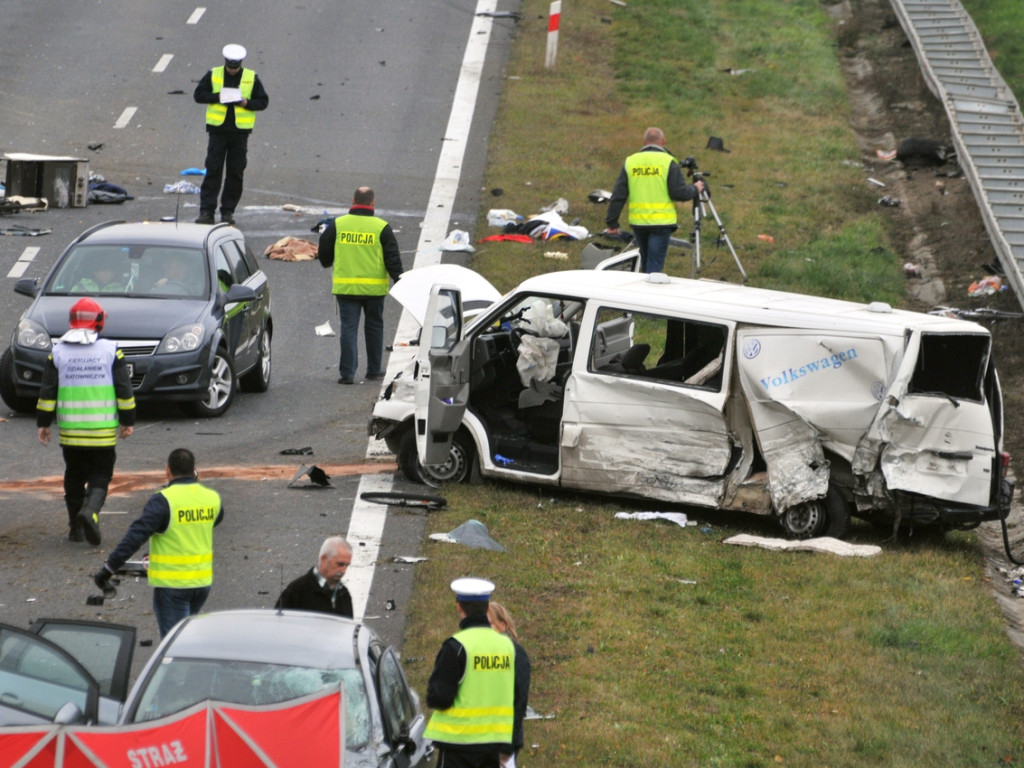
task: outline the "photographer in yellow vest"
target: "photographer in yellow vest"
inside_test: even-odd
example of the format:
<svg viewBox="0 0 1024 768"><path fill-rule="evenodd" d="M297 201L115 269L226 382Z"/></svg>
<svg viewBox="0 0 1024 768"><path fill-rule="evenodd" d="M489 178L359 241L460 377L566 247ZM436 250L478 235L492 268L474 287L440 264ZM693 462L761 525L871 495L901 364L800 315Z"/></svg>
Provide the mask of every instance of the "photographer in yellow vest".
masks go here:
<svg viewBox="0 0 1024 768"><path fill-rule="evenodd" d="M665 136L661 129L652 126L644 133L644 146L637 152L627 157L613 188L606 215L605 235L619 235L619 217L628 200L629 212L628 221L640 253L641 271L646 273L663 272L671 235L677 228L677 215L675 201L688 201L696 199L705 189L705 181L699 180L693 185L687 184L681 166L665 148Z"/></svg>
<svg viewBox="0 0 1024 768"><path fill-rule="evenodd" d="M458 632L444 642L436 658L434 668L428 681L426 703L433 710L425 734L439 751L435 768L500 768L503 755L512 755L514 704L516 692L515 668L516 652L511 639L491 627L488 615L489 598L495 587L491 582L477 578L460 578L452 582L460 623Z"/></svg>
<svg viewBox="0 0 1024 768"><path fill-rule="evenodd" d="M148 572L148 581L153 588L153 605L161 637L165 636L179 621L200 611L207 599L213 580L213 529L224 518L219 493L199 483L193 452L179 447L169 454L166 469L167 485L148 500L140 517L133 522L120 542L109 555L103 567L93 577L94 582L108 597L116 592L110 583L112 575L149 539L150 545Z"/></svg>

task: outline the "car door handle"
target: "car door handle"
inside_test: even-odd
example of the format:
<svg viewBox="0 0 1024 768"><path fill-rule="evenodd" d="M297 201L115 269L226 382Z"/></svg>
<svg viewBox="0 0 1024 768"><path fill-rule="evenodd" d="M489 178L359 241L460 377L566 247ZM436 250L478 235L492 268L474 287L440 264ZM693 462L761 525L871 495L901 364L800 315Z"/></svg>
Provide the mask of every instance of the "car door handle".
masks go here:
<svg viewBox="0 0 1024 768"><path fill-rule="evenodd" d="M972 451L966 450L964 451L942 451L938 452L938 457L949 460L970 460L974 455Z"/></svg>

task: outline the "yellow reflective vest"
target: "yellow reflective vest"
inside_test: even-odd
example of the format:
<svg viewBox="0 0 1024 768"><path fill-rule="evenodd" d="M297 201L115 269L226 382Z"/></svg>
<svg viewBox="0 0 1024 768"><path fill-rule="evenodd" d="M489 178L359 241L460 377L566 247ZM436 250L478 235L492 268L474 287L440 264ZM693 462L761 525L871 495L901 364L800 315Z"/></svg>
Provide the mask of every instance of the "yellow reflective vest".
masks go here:
<svg viewBox="0 0 1024 768"><path fill-rule="evenodd" d="M207 104L206 117L206 123L213 126L219 126L224 123L227 113L228 106L220 103ZM253 129L255 122L256 112L235 104L235 124L238 129ZM253 70L242 68L239 86L242 97L247 100L251 98L255 80L256 74ZM212 92L216 95L220 93L223 87L224 79L224 66L211 69Z"/></svg>
<svg viewBox="0 0 1024 768"><path fill-rule="evenodd" d="M153 587L186 588L210 586L213 580L213 528L221 509L219 493L196 482L172 483L159 492L166 498L170 509L170 519L166 532L152 535L150 542L148 580Z"/></svg>
<svg viewBox="0 0 1024 768"><path fill-rule="evenodd" d="M384 262L380 234L388 223L376 216L346 214L335 219L336 233L332 280L332 294L371 296L385 296L389 291L389 276Z"/></svg>
<svg viewBox="0 0 1024 768"><path fill-rule="evenodd" d="M454 638L464 647L466 655L466 668L454 702L449 709L433 711L424 736L435 741L450 744L511 744L514 714L513 706L515 679L514 669L515 651L512 642L508 637L488 627L470 627L455 634Z"/></svg>
<svg viewBox="0 0 1024 768"><path fill-rule="evenodd" d="M629 188L629 224L633 226L674 226L677 221L676 209L668 191L668 176L669 168L674 159L670 153L658 151L640 151L627 157L625 164Z"/></svg>

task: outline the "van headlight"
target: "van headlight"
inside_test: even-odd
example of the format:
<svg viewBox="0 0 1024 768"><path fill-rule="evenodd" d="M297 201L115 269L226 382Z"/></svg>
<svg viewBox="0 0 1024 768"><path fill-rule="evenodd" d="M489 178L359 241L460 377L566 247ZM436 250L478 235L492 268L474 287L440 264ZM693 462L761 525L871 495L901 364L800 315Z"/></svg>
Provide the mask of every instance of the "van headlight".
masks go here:
<svg viewBox="0 0 1024 768"><path fill-rule="evenodd" d="M19 346L25 347L36 350L49 351L52 347L51 337L48 332L39 324L31 320L23 319L19 322L17 336L17 342Z"/></svg>
<svg viewBox="0 0 1024 768"><path fill-rule="evenodd" d="M194 351L202 346L205 333L202 325L195 324L177 328L166 335L162 340L156 352L157 354L166 353L173 353Z"/></svg>

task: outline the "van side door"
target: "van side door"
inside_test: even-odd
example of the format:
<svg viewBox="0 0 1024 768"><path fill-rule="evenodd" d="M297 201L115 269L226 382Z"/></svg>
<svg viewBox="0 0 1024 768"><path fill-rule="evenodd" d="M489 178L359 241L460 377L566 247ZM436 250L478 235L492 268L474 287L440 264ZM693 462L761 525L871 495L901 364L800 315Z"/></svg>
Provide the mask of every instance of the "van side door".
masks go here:
<svg viewBox="0 0 1024 768"><path fill-rule="evenodd" d="M898 335L885 336L794 328L745 327L738 330L737 378L749 407L756 440L765 462L774 509L780 511L827 494L831 469L825 451L850 461L877 414L887 386L899 362L904 338Z"/></svg>
<svg viewBox="0 0 1024 768"><path fill-rule="evenodd" d="M726 417L735 324L730 321L681 316L620 305L591 303L583 327L591 332L588 339L581 339L566 386L561 441L562 486L580 489L716 507L722 497L735 450Z"/></svg>

